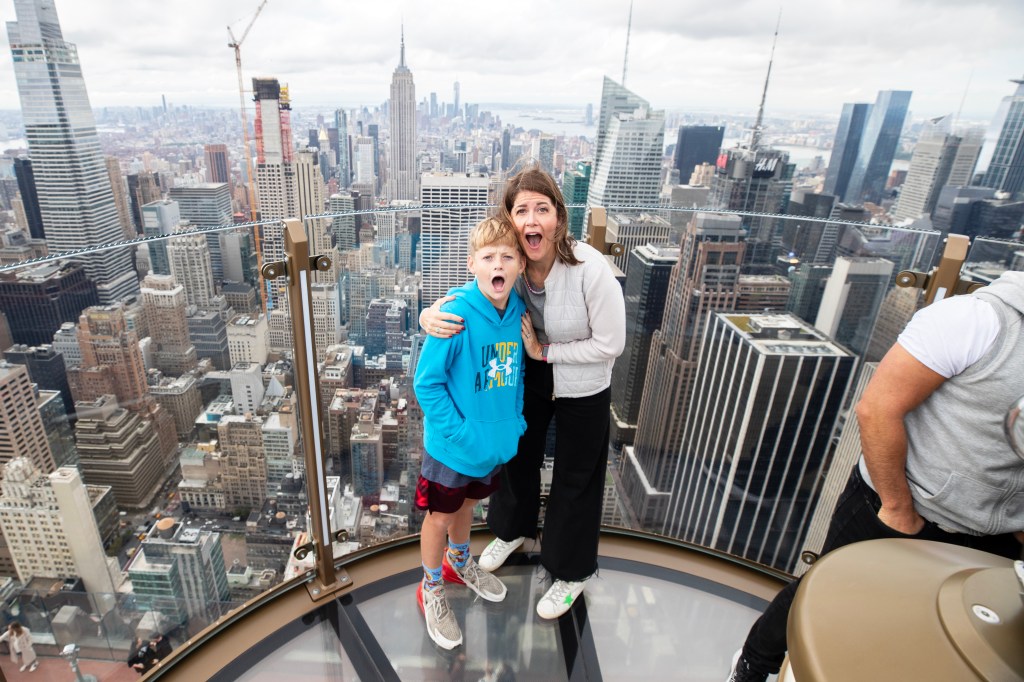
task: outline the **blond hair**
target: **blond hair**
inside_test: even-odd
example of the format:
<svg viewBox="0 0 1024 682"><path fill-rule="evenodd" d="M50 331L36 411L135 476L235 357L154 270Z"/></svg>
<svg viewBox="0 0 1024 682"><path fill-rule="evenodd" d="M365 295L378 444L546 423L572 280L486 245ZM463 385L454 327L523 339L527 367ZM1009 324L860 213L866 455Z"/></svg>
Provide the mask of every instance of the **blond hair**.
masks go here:
<svg viewBox="0 0 1024 682"><path fill-rule="evenodd" d="M483 220L471 229L469 236L469 247L471 255L479 250L488 246L505 246L513 248L518 252L522 251L516 231L510 224L497 218L490 217Z"/></svg>

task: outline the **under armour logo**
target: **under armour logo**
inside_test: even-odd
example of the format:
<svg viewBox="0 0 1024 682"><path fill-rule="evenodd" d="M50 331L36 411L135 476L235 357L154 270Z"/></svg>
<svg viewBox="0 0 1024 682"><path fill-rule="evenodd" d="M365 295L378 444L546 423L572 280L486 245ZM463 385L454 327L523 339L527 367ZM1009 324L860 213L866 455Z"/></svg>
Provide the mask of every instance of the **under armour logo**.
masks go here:
<svg viewBox="0 0 1024 682"><path fill-rule="evenodd" d="M513 361L511 356L509 356L504 363L498 363L496 359L492 358L490 361L490 368L487 373L488 379L494 379L497 373L500 371L504 372L505 376L508 377L512 375L513 371Z"/></svg>

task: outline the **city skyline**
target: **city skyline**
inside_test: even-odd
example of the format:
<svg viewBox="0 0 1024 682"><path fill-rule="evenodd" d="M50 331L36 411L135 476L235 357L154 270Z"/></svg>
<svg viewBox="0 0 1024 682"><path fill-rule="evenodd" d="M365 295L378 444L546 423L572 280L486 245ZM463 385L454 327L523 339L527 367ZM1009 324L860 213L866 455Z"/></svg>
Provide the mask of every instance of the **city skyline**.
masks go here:
<svg viewBox="0 0 1024 682"><path fill-rule="evenodd" d="M419 100L435 91L443 102L453 99L453 82L459 81L464 102L585 106L599 101L603 75L621 81L629 6L628 2L564 3L551 6L522 2L516 15L458 1L442 12L426 13L411 3L389 2L341 8L326 2L307 2L300 13L291 6L269 1L242 46L243 76L275 76L289 85L295 97L311 106L375 106L385 102L403 20L408 64L416 75ZM837 116L843 102L870 100L879 89L914 90L913 117L928 117L961 111L965 120L989 120L1024 66L1014 29L1024 20L1024 4L1008 0L965 5L937 0L903 0L885 3L829 7L802 0L785 2L766 109L769 115L800 110ZM225 26L241 35L259 4L257 0L230 0L212 7L185 0L171 13L161 6L132 5L126 17L124 5L103 0L80 3L57 0L66 40L77 43L93 106L157 106L165 96L169 103L229 107L237 105L237 86ZM651 100L654 108L687 111L756 112L779 6L761 3L737 20L704 3L684 2L668 6L634 3L626 86ZM17 100L11 61L0 60L0 97L13 105ZM14 20L13 2L0 3L0 21ZM506 39L494 36L494 27L524 26ZM301 55L288 45L303 45Z"/></svg>

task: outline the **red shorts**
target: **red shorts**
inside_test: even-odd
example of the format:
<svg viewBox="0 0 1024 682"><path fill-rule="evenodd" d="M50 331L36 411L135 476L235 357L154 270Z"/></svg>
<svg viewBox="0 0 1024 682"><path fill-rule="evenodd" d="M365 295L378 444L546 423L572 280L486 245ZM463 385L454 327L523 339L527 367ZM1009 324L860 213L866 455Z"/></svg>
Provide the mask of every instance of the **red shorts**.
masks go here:
<svg viewBox="0 0 1024 682"><path fill-rule="evenodd" d="M456 487L449 487L427 480L421 475L418 480L416 490L415 505L418 509L449 514L457 512L467 499L478 500L487 498L500 487L499 474L495 473L488 483L473 481L464 486Z"/></svg>

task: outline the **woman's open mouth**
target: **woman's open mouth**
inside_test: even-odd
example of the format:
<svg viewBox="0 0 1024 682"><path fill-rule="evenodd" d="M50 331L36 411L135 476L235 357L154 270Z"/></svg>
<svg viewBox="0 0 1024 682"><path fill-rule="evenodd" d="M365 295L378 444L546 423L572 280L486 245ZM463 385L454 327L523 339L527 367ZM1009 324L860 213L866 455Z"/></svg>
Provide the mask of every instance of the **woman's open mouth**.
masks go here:
<svg viewBox="0 0 1024 682"><path fill-rule="evenodd" d="M524 235L525 240L533 249L539 246L542 240L542 235L539 233L532 233Z"/></svg>

